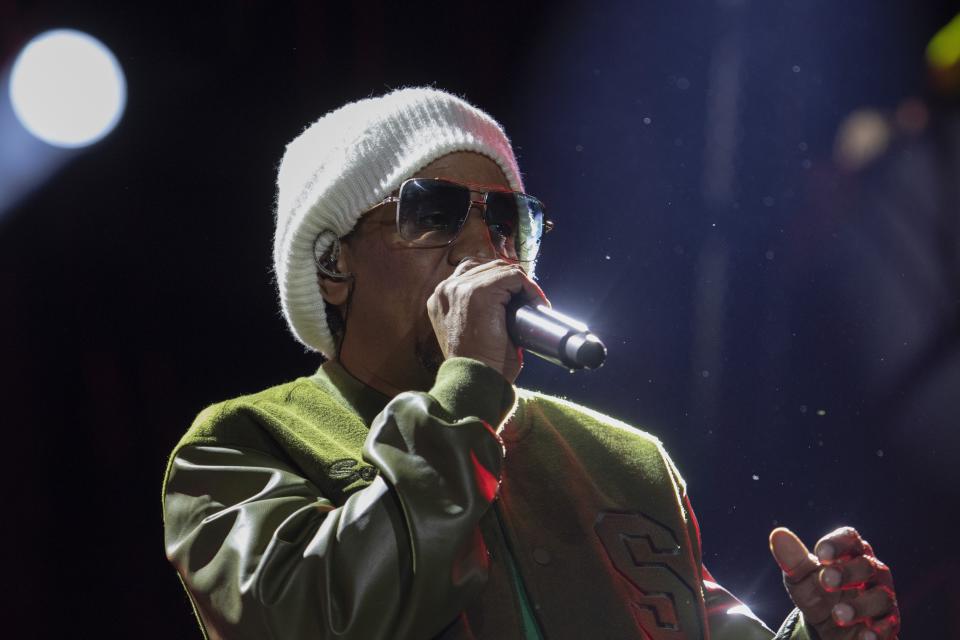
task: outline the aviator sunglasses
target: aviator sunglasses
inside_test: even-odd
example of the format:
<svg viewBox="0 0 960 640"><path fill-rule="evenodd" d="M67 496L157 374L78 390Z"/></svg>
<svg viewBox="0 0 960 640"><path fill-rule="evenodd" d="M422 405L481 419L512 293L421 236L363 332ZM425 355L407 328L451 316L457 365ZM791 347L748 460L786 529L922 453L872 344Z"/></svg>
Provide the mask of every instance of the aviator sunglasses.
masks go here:
<svg viewBox="0 0 960 640"><path fill-rule="evenodd" d="M536 198L520 192L476 189L470 186L442 179L412 178L403 182L397 195L387 197L369 210L390 203L397 203L396 223L398 232L403 239L418 247L440 247L449 245L459 236L472 207L480 208L492 242L500 256L511 261L532 264L538 256L543 234L553 229L555 223L545 218L545 206Z"/></svg>

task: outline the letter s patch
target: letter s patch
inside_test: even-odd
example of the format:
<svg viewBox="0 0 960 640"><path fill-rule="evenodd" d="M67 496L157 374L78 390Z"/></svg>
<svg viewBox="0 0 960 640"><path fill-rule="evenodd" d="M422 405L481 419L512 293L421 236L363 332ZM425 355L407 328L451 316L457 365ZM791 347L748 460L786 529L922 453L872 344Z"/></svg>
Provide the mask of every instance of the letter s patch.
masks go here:
<svg viewBox="0 0 960 640"><path fill-rule="evenodd" d="M682 576L689 562L681 552L681 547L673 530L667 526L642 513L628 513L606 512L598 515L595 525L595 530L612 564L638 593L630 604L632 613L646 640L683 640L703 636L697 609L697 593Z"/></svg>

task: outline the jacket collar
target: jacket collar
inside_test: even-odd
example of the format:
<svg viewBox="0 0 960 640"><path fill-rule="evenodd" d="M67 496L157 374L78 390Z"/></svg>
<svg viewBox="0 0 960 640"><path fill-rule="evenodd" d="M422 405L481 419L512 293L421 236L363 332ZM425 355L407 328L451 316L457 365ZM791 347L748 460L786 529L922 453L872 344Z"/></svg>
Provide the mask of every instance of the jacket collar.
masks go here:
<svg viewBox="0 0 960 640"><path fill-rule="evenodd" d="M369 427L375 417L384 409L390 398L373 388L366 385L351 374L338 362L334 360L328 360L322 364L314 375L310 379L330 392L334 397L348 408L361 417L365 424Z"/></svg>

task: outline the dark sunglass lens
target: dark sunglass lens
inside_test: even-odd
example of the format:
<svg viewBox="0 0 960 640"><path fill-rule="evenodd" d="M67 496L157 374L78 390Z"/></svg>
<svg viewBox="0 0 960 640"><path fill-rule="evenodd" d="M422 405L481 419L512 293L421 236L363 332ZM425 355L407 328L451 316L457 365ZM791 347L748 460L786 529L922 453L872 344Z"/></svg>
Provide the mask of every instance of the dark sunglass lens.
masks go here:
<svg viewBox="0 0 960 640"><path fill-rule="evenodd" d="M522 206L513 193L490 192L487 197L486 218L487 225L501 237L512 238L516 234L519 210Z"/></svg>
<svg viewBox="0 0 960 640"><path fill-rule="evenodd" d="M425 179L415 179L404 183L399 195L398 213L400 234L404 239L422 246L442 246L448 243L455 237L469 210L470 202L470 193L467 188L437 180Z"/></svg>

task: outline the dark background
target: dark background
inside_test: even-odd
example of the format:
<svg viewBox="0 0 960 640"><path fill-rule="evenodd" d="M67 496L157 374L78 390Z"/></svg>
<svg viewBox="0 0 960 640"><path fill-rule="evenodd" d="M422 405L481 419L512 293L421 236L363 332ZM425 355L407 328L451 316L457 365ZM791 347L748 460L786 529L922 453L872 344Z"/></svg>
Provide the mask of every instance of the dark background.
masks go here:
<svg viewBox="0 0 960 640"><path fill-rule="evenodd" d="M163 552L160 494L166 455L201 407L309 373L320 363L287 335L270 275L275 169L285 146L306 124L343 103L406 85L432 84L465 96L500 120L515 144L528 191L544 199L557 223L537 270L556 307L585 319L609 344L608 365L596 372L572 375L530 358L519 384L573 399L647 429L662 438L685 476L702 526L706 563L715 576L775 628L790 608L765 540L778 523L792 528L810 544L840 524L856 525L894 571L905 622L902 638L960 637L953 525L958 496L957 413L960 384L957 201L945 194L960 178L948 141L954 104L929 94L922 50L932 34L959 9L955 3L859 0L668 2L280 3L250 0L236 3L0 3L0 65L6 67L31 36L53 27L87 30L114 50L128 78L128 108L116 131L94 148L60 155L61 169L0 213L0 384L3 396L4 628L30 636L199 637L185 596ZM890 142L877 158L853 171L839 167L834 150L839 127L852 111L869 105L892 125ZM909 96L923 96L930 115L924 127L898 128L895 109ZM13 137L0 141L0 154L13 154Z"/></svg>

